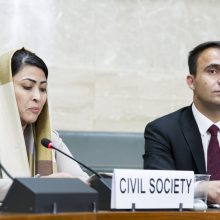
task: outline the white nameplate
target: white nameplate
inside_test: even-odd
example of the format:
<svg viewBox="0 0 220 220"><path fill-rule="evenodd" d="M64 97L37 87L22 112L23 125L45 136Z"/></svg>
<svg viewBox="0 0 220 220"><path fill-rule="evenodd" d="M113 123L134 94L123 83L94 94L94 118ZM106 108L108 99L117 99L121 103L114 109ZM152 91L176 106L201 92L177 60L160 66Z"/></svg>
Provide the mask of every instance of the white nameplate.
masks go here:
<svg viewBox="0 0 220 220"><path fill-rule="evenodd" d="M193 208L194 192L194 171L172 171L150 170L137 170L119 169L115 169L112 180L111 203L111 209L132 209L132 203L135 203L135 209L178 209L181 202L184 208Z"/></svg>

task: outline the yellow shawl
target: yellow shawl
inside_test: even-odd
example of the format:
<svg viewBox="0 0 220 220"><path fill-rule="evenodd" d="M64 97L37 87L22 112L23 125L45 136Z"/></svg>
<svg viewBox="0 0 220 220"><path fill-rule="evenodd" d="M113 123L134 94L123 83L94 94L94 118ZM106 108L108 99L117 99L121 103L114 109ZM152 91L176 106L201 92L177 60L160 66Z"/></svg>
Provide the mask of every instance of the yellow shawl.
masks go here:
<svg viewBox="0 0 220 220"><path fill-rule="evenodd" d="M49 113L48 106L48 102L46 102L36 122L32 124L34 136L34 141L36 149L36 164L34 172L30 172L28 159L21 123L17 106L12 79L11 60L14 53L19 50L26 50L25 48L21 48L16 50L8 52L4 54L0 57L0 160L5 167L8 171L13 177L29 177L35 175L35 174L48 175L53 173L52 154L51 149L44 148L41 144L41 138L47 138L51 140L51 131ZM4 172L2 171L3 178L8 178Z"/></svg>

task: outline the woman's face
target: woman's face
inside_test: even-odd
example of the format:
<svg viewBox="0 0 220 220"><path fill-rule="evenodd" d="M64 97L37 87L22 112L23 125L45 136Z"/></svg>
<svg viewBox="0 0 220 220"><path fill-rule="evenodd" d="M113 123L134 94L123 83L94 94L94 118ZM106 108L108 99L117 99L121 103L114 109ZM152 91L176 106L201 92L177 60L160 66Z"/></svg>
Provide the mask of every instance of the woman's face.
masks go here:
<svg viewBox="0 0 220 220"><path fill-rule="evenodd" d="M22 125L22 127L26 126L27 124L34 123L37 119L42 110L47 98L46 88L47 86L46 77L44 71L37 67L31 66L24 66L13 78L14 89L18 107L20 117Z"/></svg>

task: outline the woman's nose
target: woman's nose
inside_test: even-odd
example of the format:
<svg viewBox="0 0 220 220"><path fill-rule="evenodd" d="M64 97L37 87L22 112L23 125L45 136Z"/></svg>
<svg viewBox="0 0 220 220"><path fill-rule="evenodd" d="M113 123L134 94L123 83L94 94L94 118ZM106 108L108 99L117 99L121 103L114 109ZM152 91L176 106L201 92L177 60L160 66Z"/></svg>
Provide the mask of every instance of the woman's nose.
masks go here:
<svg viewBox="0 0 220 220"><path fill-rule="evenodd" d="M33 92L32 100L37 101L39 101L41 97L40 95L40 91L38 89L34 89Z"/></svg>

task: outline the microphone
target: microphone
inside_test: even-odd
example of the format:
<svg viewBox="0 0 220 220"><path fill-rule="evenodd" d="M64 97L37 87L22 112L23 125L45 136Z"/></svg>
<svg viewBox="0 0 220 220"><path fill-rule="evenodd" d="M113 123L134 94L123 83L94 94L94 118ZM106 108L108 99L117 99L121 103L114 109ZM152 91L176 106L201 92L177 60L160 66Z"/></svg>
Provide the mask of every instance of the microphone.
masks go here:
<svg viewBox="0 0 220 220"><path fill-rule="evenodd" d="M99 192L99 210L111 210L110 206L111 202L111 186L112 180L107 178L104 178L99 174L89 167L82 163L77 160L71 156L65 153L59 149L55 147L53 143L49 140L45 138L44 137L41 141L41 144L45 147L51 149L51 148L60 152L84 167L94 173L95 175L91 177L88 181L91 185L91 187Z"/></svg>
<svg viewBox="0 0 220 220"><path fill-rule="evenodd" d="M15 179L7 172L7 171L4 167L0 161L0 166L4 172L5 172L7 176L13 180Z"/></svg>
<svg viewBox="0 0 220 220"><path fill-rule="evenodd" d="M45 147L51 149L51 148L56 150L68 157L84 167L89 170L101 179L103 178L102 176L89 167L77 160L71 156L62 151L54 146L54 144L48 139L44 138L41 140L41 144Z"/></svg>

